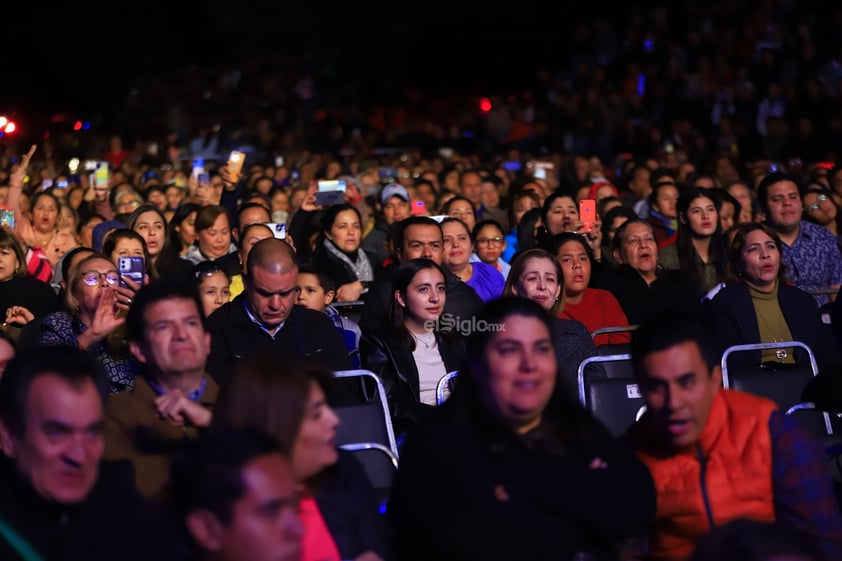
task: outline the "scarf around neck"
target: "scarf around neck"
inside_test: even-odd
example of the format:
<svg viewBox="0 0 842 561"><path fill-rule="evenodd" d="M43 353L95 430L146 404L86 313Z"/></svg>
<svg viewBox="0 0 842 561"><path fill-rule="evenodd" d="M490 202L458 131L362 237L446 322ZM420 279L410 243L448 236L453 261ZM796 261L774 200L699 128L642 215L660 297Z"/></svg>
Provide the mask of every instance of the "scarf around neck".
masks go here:
<svg viewBox="0 0 842 561"><path fill-rule="evenodd" d="M370 263L364 251L360 249L357 250L355 259L353 262L350 256L342 251L337 247L328 239L322 240L326 251L341 261L349 272L353 273L361 282L369 282L373 281L373 271Z"/></svg>
<svg viewBox="0 0 842 561"><path fill-rule="evenodd" d="M667 231L668 236L672 236L677 231L678 225L678 218L670 218L650 208L650 217L655 219L664 226Z"/></svg>

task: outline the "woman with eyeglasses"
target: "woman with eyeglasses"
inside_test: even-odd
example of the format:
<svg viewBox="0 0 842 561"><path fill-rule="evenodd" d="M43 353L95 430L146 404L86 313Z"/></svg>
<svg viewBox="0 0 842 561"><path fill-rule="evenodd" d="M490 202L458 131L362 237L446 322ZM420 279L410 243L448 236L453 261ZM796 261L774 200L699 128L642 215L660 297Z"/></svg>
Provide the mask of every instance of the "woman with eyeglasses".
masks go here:
<svg viewBox="0 0 842 561"><path fill-rule="evenodd" d="M480 261L471 261L474 247L469 226L459 218L445 217L441 223L444 250L442 264L474 290L484 302L500 296L505 285L505 278L494 266Z"/></svg>
<svg viewBox="0 0 842 561"><path fill-rule="evenodd" d="M113 394L132 389L140 365L126 347L117 344L109 337L125 323L125 316L130 304L118 292L119 274L113 262L103 253L92 253L71 268L68 274L66 296L67 311L56 311L44 317L41 326L40 344L44 346L71 345L93 353L103 365L109 377L109 392Z"/></svg>
<svg viewBox="0 0 842 561"><path fill-rule="evenodd" d="M195 265L194 270L194 281L198 289L205 316L209 317L213 312L224 304L230 300L230 288L231 278L229 274L217 264L212 261L204 261Z"/></svg>

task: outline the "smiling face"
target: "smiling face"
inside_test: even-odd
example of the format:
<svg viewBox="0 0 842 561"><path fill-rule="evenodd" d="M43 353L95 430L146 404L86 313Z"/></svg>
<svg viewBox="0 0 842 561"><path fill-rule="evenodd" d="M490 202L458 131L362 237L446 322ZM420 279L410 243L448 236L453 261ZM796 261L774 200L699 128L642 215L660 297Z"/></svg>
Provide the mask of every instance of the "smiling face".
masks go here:
<svg viewBox="0 0 842 561"><path fill-rule="evenodd" d="M565 243L560 247L556 257L563 271L563 277L565 296L571 299L578 299L587 287L590 280L591 272L591 265L587 250L577 241L573 240Z"/></svg>
<svg viewBox="0 0 842 561"><path fill-rule="evenodd" d="M426 268L418 271L404 291L395 291L394 296L398 305L403 308L405 320L404 325L411 331L417 333L428 330L426 326L435 321L442 315L446 301L445 280L440 271L433 268Z"/></svg>
<svg viewBox="0 0 842 561"><path fill-rule="evenodd" d="M796 183L786 180L775 183L769 187L766 202L768 209L768 222L777 230L786 232L795 230L800 223L803 211L803 205Z"/></svg>
<svg viewBox="0 0 842 561"><path fill-rule="evenodd" d="M774 288L779 273L781 256L776 243L770 236L761 230L755 230L748 233L745 237L745 244L741 252L742 266L741 272L744 280L762 290L770 290Z"/></svg>
<svg viewBox="0 0 842 561"><path fill-rule="evenodd" d="M473 248L470 235L464 224L456 221L449 221L442 224L442 229L444 245L443 262L448 268L455 269L460 269L468 264Z"/></svg>
<svg viewBox="0 0 842 561"><path fill-rule="evenodd" d="M338 213L335 218L329 232L326 232L326 237L330 240L341 250L346 253L351 253L359 249L361 241L361 226L359 217L355 211L350 209Z"/></svg>
<svg viewBox="0 0 842 561"><path fill-rule="evenodd" d="M554 235L566 231L572 231L574 223L579 221L579 214L576 202L571 197L565 196L554 199L547 213L545 227L550 235Z"/></svg>
<svg viewBox="0 0 842 561"><path fill-rule="evenodd" d="M540 304L544 309L549 310L553 308L560 293L561 288L556 266L550 258L530 257L524 264L523 271L512 285L512 291L514 295L527 298Z"/></svg>
<svg viewBox="0 0 842 561"><path fill-rule="evenodd" d="M327 403L324 392L316 381L312 381L308 401L305 411L305 415L292 448L292 463L299 480L305 480L317 474L327 467L334 464L338 459L335 442L336 430L339 424L339 418Z"/></svg>
<svg viewBox="0 0 842 561"><path fill-rule="evenodd" d="M683 222L687 224L693 236L700 238L712 236L716 232L717 224L719 217L714 203L709 197L699 197L691 201L686 212L681 218Z"/></svg>
<svg viewBox="0 0 842 561"><path fill-rule="evenodd" d="M641 364L640 388L647 407L647 414L651 414L656 425L666 440L676 449L683 449L698 443L708 418L714 397L719 390L722 381L721 368L717 365L712 370L707 367L697 342L687 341L660 351L652 352L643 357Z"/></svg>
<svg viewBox="0 0 842 561"><path fill-rule="evenodd" d="M487 377L479 380L482 399L507 425L522 434L536 427L540 422L554 389L557 372L557 363L550 333L545 324L537 318L514 315L503 320L503 329L495 333L485 348L483 359L483 366Z"/></svg>

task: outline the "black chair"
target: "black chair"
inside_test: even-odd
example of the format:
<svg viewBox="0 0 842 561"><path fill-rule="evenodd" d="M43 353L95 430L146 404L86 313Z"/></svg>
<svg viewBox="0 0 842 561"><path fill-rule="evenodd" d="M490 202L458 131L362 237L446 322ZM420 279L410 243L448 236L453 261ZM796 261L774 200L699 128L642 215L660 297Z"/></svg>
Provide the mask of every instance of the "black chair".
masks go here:
<svg viewBox="0 0 842 561"><path fill-rule="evenodd" d="M839 432L842 421L838 413L833 413L825 411L817 407L815 403L809 402L799 402L787 409L785 413L789 416L796 418L798 422L815 436L828 448L840 445L840 437L835 434Z"/></svg>
<svg viewBox="0 0 842 561"><path fill-rule="evenodd" d="M631 373L631 356L627 354L589 357L582 361L578 368L578 386L580 402L590 411L616 436L622 435L630 425L636 421L645 409L645 405L637 384ZM586 367L593 363L601 363L609 374L609 378L590 379L586 374ZM626 368L627 375L620 375L624 370L608 368L610 364L621 365Z"/></svg>
<svg viewBox="0 0 842 561"><path fill-rule="evenodd" d="M347 302L333 302L331 305L336 308L340 315L358 324L359 324L364 308L364 303L361 299L357 301Z"/></svg>
<svg viewBox="0 0 842 561"><path fill-rule="evenodd" d="M813 352L805 343L798 341L783 341L779 342L735 345L726 349L721 358L723 388L739 390L768 398L775 402L782 411L787 412L802 402L801 395L808 382L818 374L818 366ZM757 352L769 349L793 349L798 348L804 350L809 360L809 365L775 364L766 363L758 365L734 367L728 367L728 360L732 354L742 352ZM825 430L828 435L833 434L829 414L823 412ZM801 409L795 408L793 413Z"/></svg>
<svg viewBox="0 0 842 561"><path fill-rule="evenodd" d="M354 453L362 465L378 496L379 503L383 509L388 499L394 474L397 469L399 455L384 387L378 376L370 370L359 370L334 371L335 378L342 380L359 380L360 386L366 388L365 395L357 402L332 406L340 420L335 439L337 446Z"/></svg>
<svg viewBox="0 0 842 561"><path fill-rule="evenodd" d="M606 374L606 378L633 378L634 376L631 361L631 355L628 353L617 353L604 355L598 354L587 358L582 361L578 368L578 374L581 388L581 380L584 375L586 367L591 364L597 363L601 364Z"/></svg>

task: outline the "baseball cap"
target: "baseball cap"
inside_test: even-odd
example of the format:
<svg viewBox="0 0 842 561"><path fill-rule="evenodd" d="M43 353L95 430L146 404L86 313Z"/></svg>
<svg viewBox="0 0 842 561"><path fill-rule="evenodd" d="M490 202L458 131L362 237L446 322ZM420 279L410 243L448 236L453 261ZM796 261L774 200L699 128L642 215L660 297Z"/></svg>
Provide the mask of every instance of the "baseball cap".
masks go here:
<svg viewBox="0 0 842 561"><path fill-rule="evenodd" d="M386 204L389 199L394 196L401 197L404 201L408 201L410 197L405 187L397 183L388 183L381 191L379 197L381 204Z"/></svg>

